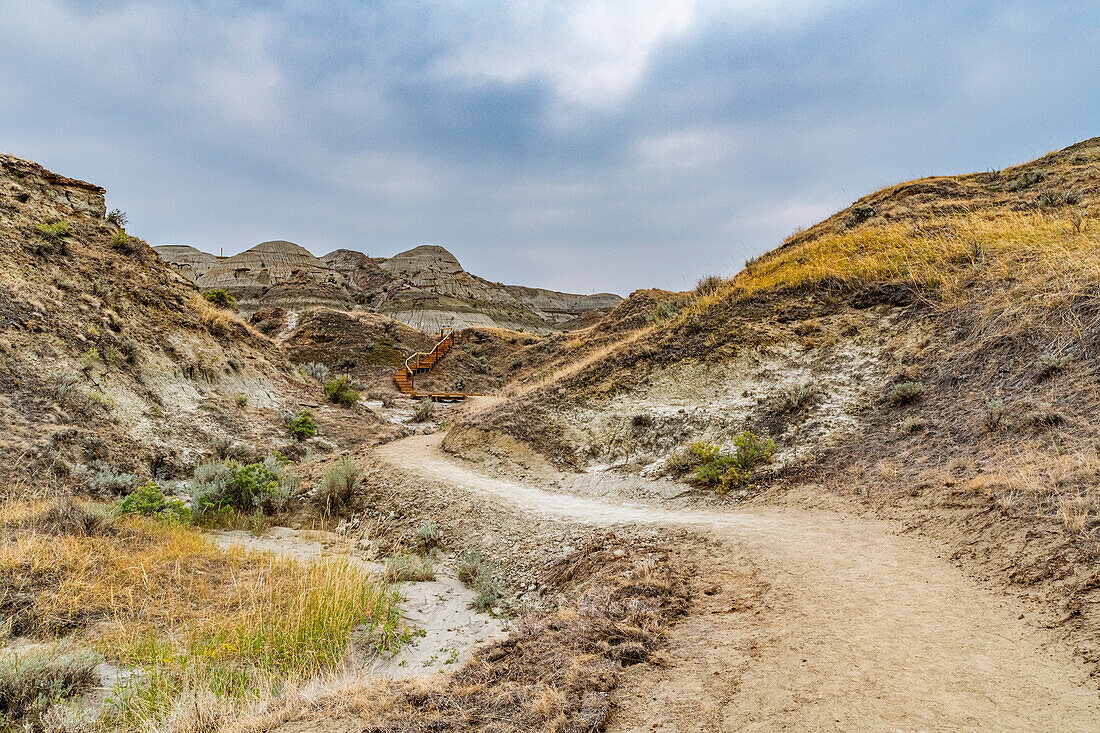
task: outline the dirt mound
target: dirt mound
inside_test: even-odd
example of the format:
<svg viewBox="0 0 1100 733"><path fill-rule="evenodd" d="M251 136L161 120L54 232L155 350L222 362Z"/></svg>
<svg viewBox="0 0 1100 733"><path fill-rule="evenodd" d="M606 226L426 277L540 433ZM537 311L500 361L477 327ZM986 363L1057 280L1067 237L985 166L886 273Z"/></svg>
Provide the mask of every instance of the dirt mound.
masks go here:
<svg viewBox="0 0 1100 733"><path fill-rule="evenodd" d="M145 242L126 233L106 211L103 188L52 174L34 163L0 155L0 224L4 239L0 257L0 415L7 429L0 438L0 477L7 493L38 493L74 480L71 467L103 460L119 471L169 475L208 451L212 438L228 433L245 440L278 431L277 410L304 395L284 359L268 340L228 313L205 302L192 284L157 258Z"/></svg>

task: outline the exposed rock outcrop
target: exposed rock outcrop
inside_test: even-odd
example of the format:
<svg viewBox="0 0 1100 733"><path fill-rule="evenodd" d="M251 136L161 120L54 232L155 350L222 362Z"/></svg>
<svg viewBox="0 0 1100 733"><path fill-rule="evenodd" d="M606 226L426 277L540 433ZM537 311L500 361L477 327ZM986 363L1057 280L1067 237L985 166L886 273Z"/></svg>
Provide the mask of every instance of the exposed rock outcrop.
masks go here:
<svg viewBox="0 0 1100 733"><path fill-rule="evenodd" d="M425 332L434 332L444 326L459 328L478 326L547 332L580 315L613 309L622 299L612 294L580 295L495 283L467 272L453 254L438 245L422 245L388 258L373 258L359 252L341 248L319 259L298 245L286 241L265 242L230 258L216 258L189 247L167 246L156 248L159 254L204 289L225 289L238 299L241 311L247 314L272 307L294 312L319 308L342 310L360 309L385 314Z"/></svg>

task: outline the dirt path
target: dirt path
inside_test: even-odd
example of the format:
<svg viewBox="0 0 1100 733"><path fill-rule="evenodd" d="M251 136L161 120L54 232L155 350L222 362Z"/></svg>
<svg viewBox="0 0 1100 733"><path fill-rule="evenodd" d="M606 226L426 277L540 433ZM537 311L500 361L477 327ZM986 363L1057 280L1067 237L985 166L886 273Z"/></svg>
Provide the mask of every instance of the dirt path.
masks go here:
<svg viewBox="0 0 1100 733"><path fill-rule="evenodd" d="M1072 731L1100 731L1100 703L1083 667L1053 635L1026 622L1014 601L976 585L919 539L895 534L887 523L816 511L765 509L685 511L556 493L475 473L440 451L441 435L411 437L379 448L378 455L395 466L552 521L556 516L603 526L643 524L687 528L714 537L757 563L771 589L762 601L766 612L748 620L706 607L677 628L670 648L670 667L643 672L612 727L621 730L665 730ZM716 558L716 582L721 582L721 558Z"/></svg>

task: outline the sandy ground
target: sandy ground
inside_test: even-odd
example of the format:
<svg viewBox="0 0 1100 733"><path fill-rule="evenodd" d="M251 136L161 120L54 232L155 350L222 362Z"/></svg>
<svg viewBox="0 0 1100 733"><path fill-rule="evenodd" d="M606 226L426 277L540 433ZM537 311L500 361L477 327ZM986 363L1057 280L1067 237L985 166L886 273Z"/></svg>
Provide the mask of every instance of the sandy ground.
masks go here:
<svg viewBox="0 0 1100 733"><path fill-rule="evenodd" d="M480 474L440 451L441 435L415 436L380 447L377 455L394 465L420 472L425 478L526 513L539 520L570 519L598 527L662 526L693 531L730 547L729 559L717 554L707 571L721 587L725 564L742 554L758 566L768 589L755 614L735 613L739 600L722 591L704 599L688 619L676 627L664 664L634 671L621 697L611 730L880 731L1100 731L1100 699L1081 662L1052 633L1029 622L1017 602L982 587L937 554L930 542L896 533L888 523L817 510L759 507L732 510L672 509L637 499L619 500L609 491L600 496L579 496Z"/></svg>
<svg viewBox="0 0 1100 733"><path fill-rule="evenodd" d="M402 614L409 626L422 632L393 656L368 655L353 662L350 667L324 683L326 690L371 679L400 679L443 672L465 662L476 647L503 636L505 632L502 620L470 609L476 594L457 579L445 562L436 565L436 580L400 584ZM223 547L236 546L300 560L314 559L325 555L342 554L353 558L374 572L381 572L385 564L365 559L335 533L274 527L261 536L242 531L215 532L215 541Z"/></svg>

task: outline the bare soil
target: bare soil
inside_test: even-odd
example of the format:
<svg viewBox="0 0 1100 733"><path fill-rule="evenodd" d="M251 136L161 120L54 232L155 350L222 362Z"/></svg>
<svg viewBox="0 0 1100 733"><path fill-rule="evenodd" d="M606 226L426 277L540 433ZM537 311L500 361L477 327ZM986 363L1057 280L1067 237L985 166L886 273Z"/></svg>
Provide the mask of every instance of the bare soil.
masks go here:
<svg viewBox="0 0 1100 733"><path fill-rule="evenodd" d="M611 729L631 730L661 726L671 730L1095 730L1100 704L1087 668L1030 607L983 587L950 563L931 541L899 534L891 523L822 509L751 507L735 510L672 510L650 503L568 495L477 473L439 451L440 435L411 437L379 448L380 459L451 487L453 501L466 494L547 522L562 520L609 528L660 527L694 533L699 543L713 543L713 561L699 571L718 588L676 628L662 665L638 666L619 698ZM744 598L744 577L737 577L732 597L722 595L723 580L742 566L737 559L745 558L758 570L757 582L767 589L750 614L736 613Z"/></svg>

